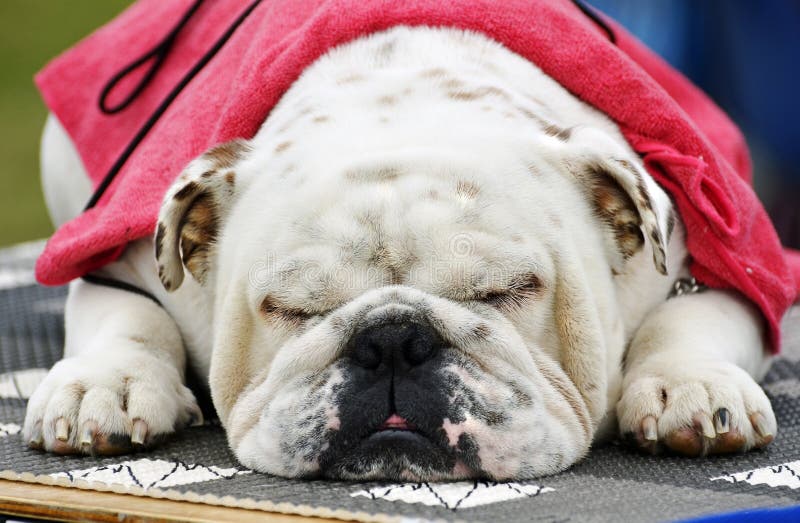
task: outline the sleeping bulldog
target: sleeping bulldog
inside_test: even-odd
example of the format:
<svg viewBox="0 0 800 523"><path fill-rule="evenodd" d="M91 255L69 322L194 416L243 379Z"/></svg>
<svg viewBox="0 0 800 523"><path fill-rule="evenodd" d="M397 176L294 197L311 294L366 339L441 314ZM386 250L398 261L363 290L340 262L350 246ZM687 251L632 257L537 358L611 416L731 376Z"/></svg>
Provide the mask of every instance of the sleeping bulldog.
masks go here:
<svg viewBox="0 0 800 523"><path fill-rule="evenodd" d="M32 447L55 453L113 454L150 446L203 417L185 381L186 366L205 379L236 458L249 468L281 476L353 479L444 480L465 478L520 479L560 472L585 456L593 442L622 434L649 452L665 449L692 456L745 451L767 445L777 432L769 400L757 383L768 367L763 320L757 309L736 292L707 289L690 281L684 227L666 192L653 180L612 119L578 99L535 65L484 35L459 29L397 26L336 47L306 68L251 138L220 144L190 162L165 195L154 236L130 243L121 258L95 273L144 290L155 297L81 280L72 283L67 301L65 358L55 365L29 401L23 436ZM91 191L80 157L58 120L50 116L43 137L43 185L53 219L61 224L80 212Z"/></svg>

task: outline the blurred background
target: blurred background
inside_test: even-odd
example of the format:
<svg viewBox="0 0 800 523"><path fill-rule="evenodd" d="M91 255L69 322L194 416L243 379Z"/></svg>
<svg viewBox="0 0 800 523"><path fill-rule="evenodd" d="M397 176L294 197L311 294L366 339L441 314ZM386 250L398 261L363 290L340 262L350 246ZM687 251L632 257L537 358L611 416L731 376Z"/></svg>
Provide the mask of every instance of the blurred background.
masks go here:
<svg viewBox="0 0 800 523"><path fill-rule="evenodd" d="M710 95L744 131L752 156L755 187L785 245L800 249L800 103L797 96L800 69L800 0L589 0L589 4L614 18Z"/></svg>
<svg viewBox="0 0 800 523"><path fill-rule="evenodd" d="M45 208L39 180L39 141L47 112L33 84L33 75L51 59L112 18L129 4L131 0L0 0L0 159L0 246L49 236L53 231Z"/></svg>
<svg viewBox="0 0 800 523"><path fill-rule="evenodd" d="M770 213L785 244L800 248L800 104L797 100L800 50L800 0L593 0L588 2L619 21L712 96L744 130L753 154L756 190ZM48 236L53 231L43 203L39 180L39 138L47 112L32 83L33 74L51 59L121 11L130 0L0 0L0 159L0 246Z"/></svg>

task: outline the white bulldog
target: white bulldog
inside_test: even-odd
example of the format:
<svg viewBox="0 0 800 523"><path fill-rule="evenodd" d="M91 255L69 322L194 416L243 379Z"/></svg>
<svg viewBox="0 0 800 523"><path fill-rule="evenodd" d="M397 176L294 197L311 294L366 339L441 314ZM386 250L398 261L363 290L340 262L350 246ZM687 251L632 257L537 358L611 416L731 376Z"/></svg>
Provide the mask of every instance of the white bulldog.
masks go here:
<svg viewBox="0 0 800 523"><path fill-rule="evenodd" d="M190 163L165 196L155 238L135 242L103 274L150 291L163 305L132 292L79 281L72 283L66 309L66 351L30 400L23 434L32 447L56 453L116 453L151 444L202 417L191 391L183 384L186 365L208 380L215 406L238 460L256 470L289 477L428 480L465 478L522 479L561 471L585 456L593 442L619 431L652 452L665 447L689 455L743 451L770 443L777 429L769 401L757 383L768 366L760 314L735 293L709 290L668 298L677 279L688 277L683 227L666 194L650 177L613 122L574 97L530 62L481 35L461 30L399 27L340 46L315 62L289 90L252 139L221 144ZM59 224L79 213L91 190L81 162L59 123L51 116L43 136L43 185L54 220Z"/></svg>

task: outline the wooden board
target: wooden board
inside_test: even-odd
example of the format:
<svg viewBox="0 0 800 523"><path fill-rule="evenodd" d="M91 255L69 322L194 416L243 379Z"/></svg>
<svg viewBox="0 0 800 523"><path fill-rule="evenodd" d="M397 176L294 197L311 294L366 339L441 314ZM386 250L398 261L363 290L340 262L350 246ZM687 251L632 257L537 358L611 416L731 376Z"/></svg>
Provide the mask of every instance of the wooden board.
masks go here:
<svg viewBox="0 0 800 523"><path fill-rule="evenodd" d="M332 523L340 520L307 517L186 502L51 486L4 480L0 480L0 514L7 514L55 520L115 522L154 522L158 521L221 522L256 522L284 523L323 522Z"/></svg>

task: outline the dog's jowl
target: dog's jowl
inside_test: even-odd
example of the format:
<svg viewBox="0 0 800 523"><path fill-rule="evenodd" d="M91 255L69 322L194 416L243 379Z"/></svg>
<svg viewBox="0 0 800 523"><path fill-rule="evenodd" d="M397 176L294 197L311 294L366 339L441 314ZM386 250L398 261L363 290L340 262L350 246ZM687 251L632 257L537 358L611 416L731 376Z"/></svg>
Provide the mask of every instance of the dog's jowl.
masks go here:
<svg viewBox="0 0 800 523"><path fill-rule="evenodd" d="M86 281L73 282L66 311L67 351L30 400L23 434L31 446L55 453L113 453L148 447L201 418L194 396L184 383L186 367L206 379L213 402L238 460L255 470L291 477L430 480L469 478L520 479L562 471L585 456L593 443L619 434L646 451L698 455L742 451L769 444L777 430L770 403L756 382L768 365L764 321L755 306L734 291L688 287L697 292L670 293L676 283L691 276L682 217L612 119L579 99L532 63L483 34L456 29L400 26L343 43L312 63L282 96L253 137L220 144L190 162L164 195L153 236L129 243L121 257L96 273L137 287L156 297ZM53 216L63 222L79 213L89 195L81 160L62 125L52 116L44 133L44 183Z"/></svg>

